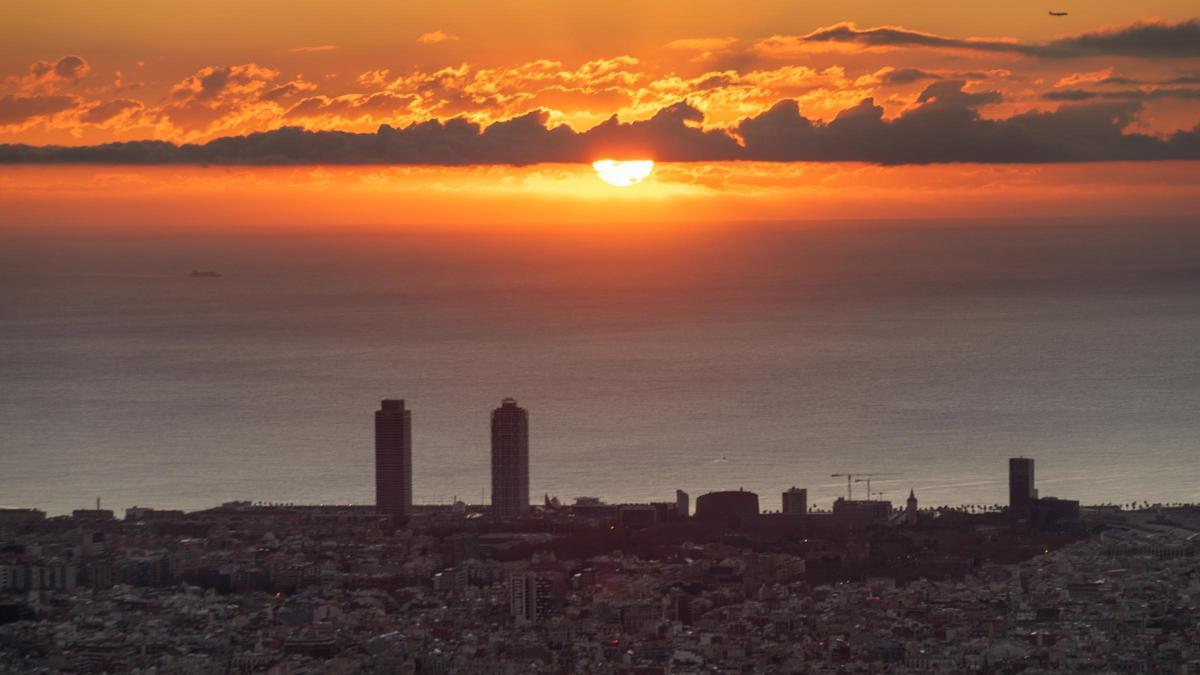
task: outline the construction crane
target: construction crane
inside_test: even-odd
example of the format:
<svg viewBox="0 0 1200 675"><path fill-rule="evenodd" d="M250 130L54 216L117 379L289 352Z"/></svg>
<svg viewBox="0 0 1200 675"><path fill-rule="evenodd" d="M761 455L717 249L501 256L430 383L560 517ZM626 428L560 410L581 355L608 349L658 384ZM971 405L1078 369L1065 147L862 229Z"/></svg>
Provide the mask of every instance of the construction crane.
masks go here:
<svg viewBox="0 0 1200 675"><path fill-rule="evenodd" d="M870 489L869 482L872 477L900 475L895 473L834 473L830 477L845 477L847 484L847 500L852 501L852 484L855 482L868 482L868 498L870 495Z"/></svg>
<svg viewBox="0 0 1200 675"><path fill-rule="evenodd" d="M868 492L868 499L870 499L873 494L877 494L882 497L882 492L877 493L872 493L870 487L871 477L876 476L897 476L902 475L897 473L876 473L874 474L862 474L864 477L856 479L855 483L865 482Z"/></svg>

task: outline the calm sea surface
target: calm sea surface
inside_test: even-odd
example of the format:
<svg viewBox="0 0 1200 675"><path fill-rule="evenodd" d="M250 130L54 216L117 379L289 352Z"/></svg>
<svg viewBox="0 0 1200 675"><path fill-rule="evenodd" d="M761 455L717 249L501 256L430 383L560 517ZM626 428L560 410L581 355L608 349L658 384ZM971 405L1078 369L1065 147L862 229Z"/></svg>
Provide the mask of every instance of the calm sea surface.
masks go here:
<svg viewBox="0 0 1200 675"><path fill-rule="evenodd" d="M1105 224L734 226L588 233L202 234L7 233L0 249L0 504L63 512L92 505L200 508L235 499L320 503L373 501L373 411L382 397L405 398L412 410L416 501L479 500L489 482L488 418L502 397L513 396L531 412L531 493L641 501L740 487L760 493L764 509L777 509L782 489L807 486L811 502L825 507L846 488L838 472L891 472L871 487L900 502L913 487L923 504L1003 503L1008 456L1035 456L1040 492L1089 502L1200 501L1200 225L1126 222ZM187 279L191 269L218 269L220 279Z"/></svg>

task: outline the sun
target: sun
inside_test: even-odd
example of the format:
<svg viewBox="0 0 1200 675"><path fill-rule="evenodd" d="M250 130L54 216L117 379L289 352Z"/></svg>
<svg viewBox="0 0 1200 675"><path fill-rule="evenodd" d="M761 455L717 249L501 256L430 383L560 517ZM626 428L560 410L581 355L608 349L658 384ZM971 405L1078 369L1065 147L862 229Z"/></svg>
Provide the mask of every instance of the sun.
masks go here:
<svg viewBox="0 0 1200 675"><path fill-rule="evenodd" d="M610 185L618 187L627 187L637 184L647 177L653 169L655 163L651 160L636 160L624 161L608 159L593 161L593 167L599 177Z"/></svg>

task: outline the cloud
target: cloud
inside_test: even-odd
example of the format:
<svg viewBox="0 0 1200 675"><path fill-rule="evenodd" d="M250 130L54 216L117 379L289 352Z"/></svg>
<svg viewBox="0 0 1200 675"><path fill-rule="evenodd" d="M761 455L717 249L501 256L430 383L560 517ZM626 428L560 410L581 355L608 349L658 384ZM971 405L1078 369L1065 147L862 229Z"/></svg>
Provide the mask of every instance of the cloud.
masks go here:
<svg viewBox="0 0 1200 675"><path fill-rule="evenodd" d="M1044 93L1042 99L1053 101L1086 101L1090 100L1131 101L1148 101L1166 99L1200 100L1200 88L1170 88L1168 89L1149 89L1096 91L1092 90L1068 89Z"/></svg>
<svg viewBox="0 0 1200 675"><path fill-rule="evenodd" d="M856 24L847 22L820 28L808 34L797 36L775 35L752 45L752 52L767 58L794 58L811 52L832 51L889 50L915 48L1012 55L1053 59L1105 56L1152 58L1200 58L1200 19L1177 23L1145 22L1072 36L1045 43L1023 43L1013 39L995 38L955 38L893 26L859 28Z"/></svg>
<svg viewBox="0 0 1200 675"><path fill-rule="evenodd" d="M25 92L53 93L63 86L75 84L85 77L91 70L89 63L79 56L67 55L55 62L45 61L37 61L30 65L25 76L8 77L4 83Z"/></svg>
<svg viewBox="0 0 1200 675"><path fill-rule="evenodd" d="M929 33L891 26L860 28L852 22L844 22L821 28L801 36L776 35L755 43L753 50L764 56L778 58L789 58L812 52L844 50L844 46L853 46L863 49L929 48L1009 53L1029 48L1011 40L968 38L951 38Z"/></svg>
<svg viewBox="0 0 1200 675"><path fill-rule="evenodd" d="M1174 24L1164 22L1140 22L1127 26L1086 33L1077 36L1054 41L1042 47L1043 55L1059 57L1094 56L1120 56L1150 58L1189 58L1200 57L1200 20L1194 19Z"/></svg>
<svg viewBox="0 0 1200 675"><path fill-rule="evenodd" d="M623 124L614 116L582 135L585 152L581 157L587 161L607 157L625 159L671 157L675 161L714 161L738 159L741 149L730 136L718 130L705 130L698 128L704 116L697 108L685 102L680 102L659 110L650 120Z"/></svg>
<svg viewBox="0 0 1200 675"><path fill-rule="evenodd" d="M339 49L338 45L326 44L321 45L296 47L290 49L287 51L294 53L314 53L335 51Z"/></svg>
<svg viewBox="0 0 1200 675"><path fill-rule="evenodd" d="M76 56L66 56L53 65L53 72L56 77L65 80L77 81L88 73L90 69L89 64L81 58Z"/></svg>
<svg viewBox="0 0 1200 675"><path fill-rule="evenodd" d="M953 162L1006 163L1033 163L1180 159L1200 159L1187 134L1166 138L1124 132L1140 112L1136 102L1066 105L1053 112L1027 112L996 120L981 118L976 108L1001 100L996 92L967 93L961 89L962 83L946 81L933 84L918 97L921 104L890 121L883 118L882 110L869 99L842 113L829 124L814 123L800 115L798 109L783 102L761 115L741 122L737 132L745 140L748 158L781 161L861 161L885 164L919 164Z"/></svg>
<svg viewBox="0 0 1200 675"><path fill-rule="evenodd" d="M665 44L665 48L702 52L715 52L727 49L737 42L739 38L731 37L718 37L716 38L687 38L674 40Z"/></svg>
<svg viewBox="0 0 1200 675"><path fill-rule="evenodd" d="M712 62L736 56L734 46L738 42L738 38L732 37L712 37L708 38L689 38L673 40L665 44L664 48L680 51L692 52L696 54L689 60L693 62Z"/></svg>
<svg viewBox="0 0 1200 675"><path fill-rule="evenodd" d="M17 94L0 97L0 126L20 124L34 118L53 114L71 109L75 106L77 98L71 96L42 94L28 95Z"/></svg>
<svg viewBox="0 0 1200 675"><path fill-rule="evenodd" d="M416 38L416 42L423 44L434 44L449 41L459 40L459 36L450 35L440 30L436 30L431 32L423 33Z"/></svg>
<svg viewBox="0 0 1200 675"><path fill-rule="evenodd" d="M96 105L84 112L80 119L82 123L97 124L102 124L111 120L128 111L139 110L143 108L143 104L139 101L124 99L118 99Z"/></svg>
<svg viewBox="0 0 1200 675"><path fill-rule="evenodd" d="M1146 85L1153 86L1187 85L1196 84L1200 84L1200 75L1182 75L1163 80L1151 80L1132 78L1121 76L1111 76L1095 83L1099 85L1138 86Z"/></svg>
<svg viewBox="0 0 1200 675"><path fill-rule="evenodd" d="M1082 72L1072 73L1059 79L1054 86L1060 88L1079 85L1080 84L1093 84L1103 82L1110 79L1115 69L1111 67L1100 70L1088 72Z"/></svg>
<svg viewBox="0 0 1200 675"><path fill-rule="evenodd" d="M886 67L870 76L870 83L876 83L884 85L900 85L909 84L921 81L942 79L942 74L917 68L898 68Z"/></svg>
<svg viewBox="0 0 1200 675"><path fill-rule="evenodd" d="M296 81L277 86L272 86L279 74L277 70L254 63L226 66L207 66L186 77L170 88L167 101L153 109L153 117L180 131L184 138L194 138L205 134L238 131L258 125L269 124L276 119L281 111L278 100L308 88L307 83Z"/></svg>
<svg viewBox="0 0 1200 675"><path fill-rule="evenodd" d="M388 92L378 92L371 95L351 94L334 97L322 96L313 96L299 101L285 113L284 118L291 120L310 118L318 119L323 127L365 118L374 119L390 118L410 112L412 104L418 99L410 95L399 95Z"/></svg>
<svg viewBox="0 0 1200 675"><path fill-rule="evenodd" d="M239 96L259 91L270 81L278 76L279 71L252 63L223 67L206 67L176 84L171 90L171 97L177 100L212 101L228 96Z"/></svg>
<svg viewBox="0 0 1200 675"><path fill-rule="evenodd" d="M858 78L854 83L859 86L872 86L876 85L891 86L900 86L924 81L950 79L976 81L991 79L1000 79L1010 77L1011 73L1007 70L999 69L984 71L954 71L928 70L910 67L898 68L888 66L868 75Z"/></svg>
<svg viewBox="0 0 1200 675"><path fill-rule="evenodd" d="M718 129L704 129L702 111L684 101L665 107L646 120L623 122L614 117L582 133L563 125L551 127L546 111L535 111L484 126L463 118L424 121L399 128L384 124L374 133L302 130L294 127L216 139L205 144L177 145L154 141L75 147L0 145L0 163L95 163L336 164L521 165L545 162L586 162L606 155L619 158L650 157L660 161L701 162L740 160L791 162L857 161L891 165L960 162L991 163L1031 163L1185 159L1200 160L1200 126L1165 137L1125 132L1138 119L1139 101L1108 101L1067 104L1054 111L1020 113L1004 119L986 119L979 114L979 108L1002 101L998 91L967 92L963 81L935 81L918 96L916 105L894 119L885 119L882 108L869 98L842 110L828 123L805 118L795 100L782 100L762 113L742 119L733 127L737 137ZM352 109L367 103L326 99L311 106L347 105Z"/></svg>
<svg viewBox="0 0 1200 675"><path fill-rule="evenodd" d="M314 91L318 85L297 79L280 85L274 86L268 89L261 94L262 100L277 101L295 96L302 93Z"/></svg>

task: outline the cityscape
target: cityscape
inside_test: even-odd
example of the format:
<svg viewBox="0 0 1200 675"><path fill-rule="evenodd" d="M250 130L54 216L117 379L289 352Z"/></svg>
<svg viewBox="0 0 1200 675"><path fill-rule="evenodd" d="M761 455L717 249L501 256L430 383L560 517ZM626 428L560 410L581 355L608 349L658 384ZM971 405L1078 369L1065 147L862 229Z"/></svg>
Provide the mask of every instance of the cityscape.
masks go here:
<svg viewBox="0 0 1200 675"><path fill-rule="evenodd" d="M1013 2L728 0L563 2L540 0L8 0L0 13L0 675L1200 675L1200 4L1195 0Z"/></svg>
<svg viewBox="0 0 1200 675"><path fill-rule="evenodd" d="M1008 504L1000 509L923 508L912 489L902 507L874 497L868 480L883 473L844 474L848 493L823 511L809 506L805 487L780 488L780 509L764 510L758 494L735 488L691 497L682 488L648 503L615 504L592 495L530 503L529 412L507 397L491 414L491 503L412 504L412 412L401 399L384 399L374 415L376 502L373 506L274 504L237 501L194 512L133 506L121 517L97 505L55 518L31 508L0 508L0 668L5 672L318 673L840 673L1197 672L1200 668L1200 507L1191 504L1089 505L1038 494L1034 457L1008 459ZM866 483L866 498L853 499L855 484Z"/></svg>

